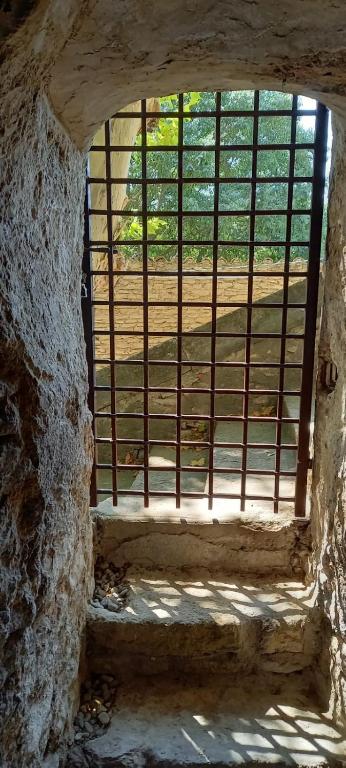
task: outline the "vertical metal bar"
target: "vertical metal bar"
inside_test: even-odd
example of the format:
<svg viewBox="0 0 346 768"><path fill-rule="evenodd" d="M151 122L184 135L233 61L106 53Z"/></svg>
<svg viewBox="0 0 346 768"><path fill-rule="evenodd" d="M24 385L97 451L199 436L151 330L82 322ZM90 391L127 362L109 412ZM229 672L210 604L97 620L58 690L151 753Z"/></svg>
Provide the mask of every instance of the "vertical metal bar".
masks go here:
<svg viewBox="0 0 346 768"><path fill-rule="evenodd" d="M117 434L116 423L116 376L114 360L116 359L115 340L114 305L114 279L112 272L114 268L113 261L113 248L112 243L113 239L112 210L112 184L109 182L112 176L111 169L111 152L110 121L105 122L105 159L107 187L106 191L107 199L107 229L108 251L108 283L109 305L109 332L110 354L111 365L110 370L111 394L111 432L112 442L111 446L112 454L112 489L113 505L117 506L117 445L116 438Z"/></svg>
<svg viewBox="0 0 346 768"><path fill-rule="evenodd" d="M143 408L144 466L144 507L149 507L149 396L149 372L148 323L148 223L147 186L147 126L146 99L141 100L141 120L142 152L142 177L144 181L142 185L142 216L143 238L142 252L143 264L143 384L144 388L143 399L144 397Z"/></svg>
<svg viewBox="0 0 346 768"><path fill-rule="evenodd" d="M177 301L178 305L177 328L177 390L176 411L177 415L176 428L176 508L180 508L181 500L181 435L182 395L182 324L182 302L183 298L182 293L183 286L182 282L183 264L183 219L182 215L183 207L183 183L178 183L178 217L177 221L178 231L178 264L177 287ZM184 95L179 93L178 103L178 182L183 178L183 125Z"/></svg>
<svg viewBox="0 0 346 768"><path fill-rule="evenodd" d="M251 199L250 229L249 238L250 243L249 248L249 265L248 288L247 303L248 301L247 314L247 336L245 344L245 360L246 366L244 372L244 387L245 393L243 397L243 415L244 419L243 428L243 443L241 477L241 489L240 510L245 511L246 478L247 460L248 426L249 404L250 372L251 354L252 307L253 295L253 277L255 250L256 200L257 153L258 133L259 91L254 91L253 133L252 164Z"/></svg>
<svg viewBox="0 0 346 768"><path fill-rule="evenodd" d="M219 193L220 185L219 181L220 173L220 152L221 122L221 92L216 92L215 141L214 198L213 225L213 254L212 277L212 305L211 328L211 355L210 388L211 389L210 402L209 443L210 441L209 456L208 481L208 509L212 511L213 505L214 471L214 444L215 422L215 396L216 374L215 362L216 360L216 341L217 319L217 296L218 250L219 212Z"/></svg>
<svg viewBox="0 0 346 768"><path fill-rule="evenodd" d="M328 111L325 106L319 103L317 109L313 177L311 226L310 233L309 261L307 281L307 288L304 348L299 431L295 513L296 517L304 517L306 504L307 477L309 460L310 427L311 407L313 388L314 353L318 302L319 277L324 195L326 155L328 130Z"/></svg>
<svg viewBox="0 0 346 768"><path fill-rule="evenodd" d="M89 198L89 188L87 183L86 188L84 211L84 244L82 264L82 281L85 291L85 296L82 292L82 314L86 347L86 353L88 373L88 406L92 416L92 428L94 436L94 451L92 468L90 486L90 506L97 507L96 473L97 447L95 440L95 404L94 353L92 295L92 279L91 274L92 268L90 246L90 227L89 210L91 206ZM87 167L87 176L89 175Z"/></svg>
<svg viewBox="0 0 346 768"><path fill-rule="evenodd" d="M291 134L291 145L289 159L288 192L287 199L286 230L286 239L284 269L283 288L280 357L279 382L279 393L277 397L277 419L276 436L275 469L274 494L275 498L274 505L274 512L278 514L279 504L278 497L280 493L281 442L282 436L282 427L283 405L284 398L283 393L284 388L285 370L284 366L286 353L287 309L289 286L289 277L291 248L292 216L295 163L295 151L298 97L295 94L292 99Z"/></svg>

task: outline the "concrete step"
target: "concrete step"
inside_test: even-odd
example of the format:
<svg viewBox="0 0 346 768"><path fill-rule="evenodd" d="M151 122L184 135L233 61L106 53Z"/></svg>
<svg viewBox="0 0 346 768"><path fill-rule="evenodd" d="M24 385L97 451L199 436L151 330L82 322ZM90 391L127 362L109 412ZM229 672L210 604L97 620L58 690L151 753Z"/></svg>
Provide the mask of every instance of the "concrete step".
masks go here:
<svg viewBox="0 0 346 768"><path fill-rule="evenodd" d="M105 672L126 679L139 675L156 675L180 672L184 674L227 671L233 674L267 671L278 673L290 673L307 668L313 663L319 648L319 633L310 590L301 583L265 583L261 580L241 581L231 578L200 575L188 576L181 573L169 577L162 573L151 572L146 574L132 574L129 578L130 594L128 606L117 614L93 604L89 608L87 631L90 669L95 673Z"/></svg>
<svg viewBox="0 0 346 768"><path fill-rule="evenodd" d="M86 761L78 763L96 768L195 768L208 764L214 768L229 768L240 765L245 766L329 766L341 765L346 752L346 741L340 729L325 715L320 714L318 707L308 694L308 689L301 675L258 678L249 676L238 685L229 683L224 677L195 682L174 681L163 678L120 687L111 723L105 734L86 743L81 749Z"/></svg>
<svg viewBox="0 0 346 768"><path fill-rule="evenodd" d="M204 567L213 572L263 575L271 577L294 578L302 579L306 573L311 544L309 520L305 519L300 521L285 513L233 513L226 504L218 511L208 511L206 504L202 506L199 500L188 499L189 505L179 510L175 509L171 499L154 499L146 510L143 506L143 501L135 497L121 497L118 507L113 507L111 500L102 502L94 512L95 553L121 567L128 563L138 569L163 568L167 571Z"/></svg>

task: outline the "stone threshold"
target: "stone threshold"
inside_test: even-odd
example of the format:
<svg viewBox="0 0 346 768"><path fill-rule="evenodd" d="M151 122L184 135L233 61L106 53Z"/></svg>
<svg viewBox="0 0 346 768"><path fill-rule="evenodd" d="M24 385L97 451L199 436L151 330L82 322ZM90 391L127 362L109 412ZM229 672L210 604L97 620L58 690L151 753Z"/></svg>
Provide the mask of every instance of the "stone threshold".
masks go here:
<svg viewBox="0 0 346 768"><path fill-rule="evenodd" d="M101 556L118 567L132 565L141 570L165 568L165 571L204 567L212 572L250 574L304 580L308 567L311 545L310 523L308 519L298 520L289 514L249 513L233 513L226 509L221 513L196 507L190 508L189 513L174 509L144 509L143 505L114 507L110 501L99 505L93 512L94 526L94 550L96 556Z"/></svg>
<svg viewBox="0 0 346 768"><path fill-rule="evenodd" d="M208 510L207 499L182 499L180 509L176 508L173 498L151 498L149 507L145 508L142 499L130 496L120 498L114 507L111 497L99 503L97 507L91 507L92 518L111 518L124 521L187 524L215 525L222 523L258 524L270 528L290 526L294 523L306 528L309 523L309 517L299 518L295 517L290 510L284 510L277 513L265 510L260 506L253 505L251 509L243 512L239 511L239 501L236 508L231 504L232 500L215 500L213 511Z"/></svg>

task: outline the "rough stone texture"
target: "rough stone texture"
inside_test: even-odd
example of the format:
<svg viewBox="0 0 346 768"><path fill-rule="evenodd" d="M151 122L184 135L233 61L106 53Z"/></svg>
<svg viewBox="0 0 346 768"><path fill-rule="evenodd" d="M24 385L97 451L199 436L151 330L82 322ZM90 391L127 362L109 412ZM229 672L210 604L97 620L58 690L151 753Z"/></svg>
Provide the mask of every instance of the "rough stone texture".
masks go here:
<svg viewBox="0 0 346 768"><path fill-rule="evenodd" d="M78 27L67 43L55 67L50 85L50 96L59 117L80 146L87 147L99 126L106 118L131 102L143 97L158 96L185 90L208 90L257 87L278 88L314 96L322 93L326 102L344 113L345 79L345 40L344 35L345 7L342 0L298 0L278 10L276 0L246 0L240 3L236 0L172 0L168 3L152 0L150 6L143 0L130 0L113 5L107 0L92 0L88 5L88 12L80 17Z"/></svg>
<svg viewBox="0 0 346 768"><path fill-rule="evenodd" d="M18 29L25 19L30 13L34 6L37 0L1 0L0 5L0 39L6 37Z"/></svg>
<svg viewBox="0 0 346 768"><path fill-rule="evenodd" d="M334 126L334 138L333 159L335 171L332 183L329 216L330 233L328 243L322 327L319 354L319 367L326 361L333 361L337 366L338 378L335 390L330 394L319 381L317 396L315 439L315 466L313 476L312 518L314 543L316 548L317 578L320 589L320 604L326 618L325 634L328 641L323 659L322 670L324 677L323 687L330 690L330 706L334 716L346 722L346 537L345 510L345 398L346 376L346 278L345 274L346 258L346 211L344 195L346 179L346 130L337 120Z"/></svg>
<svg viewBox="0 0 346 768"><path fill-rule="evenodd" d="M88 508L88 485L91 451L90 420L86 405L86 377L80 307L81 217L83 193L83 158L54 119L41 88L44 79L43 62L33 58L29 68L27 60L30 44L30 34L23 35L20 60L10 53L0 72L0 121L1 191L0 195L1 325L0 348L1 483L1 713L0 762L3 768L29 768L39 766L64 743L78 694L78 668L86 601L90 594L91 530Z"/></svg>
<svg viewBox="0 0 346 768"><path fill-rule="evenodd" d="M89 652L89 666L95 672L108 672L122 679L145 675L184 674L188 677L192 674L227 673L233 677L263 670L278 673L290 673L310 667L315 661L320 643L318 617L310 608L314 601L314 587L305 588L301 583L269 583L254 579L236 579L220 575L193 572L168 575L164 571L133 574L129 581L128 605L120 613L113 613L99 606L89 608L87 640Z"/></svg>
<svg viewBox="0 0 346 768"><path fill-rule="evenodd" d="M83 765L90 765L94 768L157 768L196 767L207 765L217 768L260 765L267 767L272 766L332 766L341 768L346 748L342 733L325 715L321 715L309 696L308 684L301 675L264 677L247 677L239 684L226 683L225 677L213 676L202 683L197 677L187 687L184 680L176 681L161 679L140 686L136 683L122 687L118 693L117 704L110 727L105 735L88 743L84 755L91 761Z"/></svg>
<svg viewBox="0 0 346 768"><path fill-rule="evenodd" d="M298 524L288 515L255 515L238 514L211 515L205 509L205 515L199 515L192 509L180 518L178 510L149 512L124 509L122 514L112 509L111 502L103 502L94 515L95 525L95 552L112 561L116 566L133 565L137 568L162 568L168 571L182 568L189 569L203 566L215 572L232 573L253 573L273 576L274 574L288 577L305 575L311 545L309 524L307 520Z"/></svg>
<svg viewBox="0 0 346 768"><path fill-rule="evenodd" d="M60 120L78 146L86 149L103 120L121 107L136 99L183 89L245 87L272 87L319 96L345 118L346 89L345 6L341 0L300 0L278 7L277 1L175 0L171 2L132 0L114 4L104 0L43 0L1 50L0 103L2 182L1 210L3 222L1 234L4 283L4 302L1 345L4 358L2 377L4 512L5 568L3 614L5 645L3 677L6 693L2 698L6 734L2 741L4 766L42 766L45 754L64 742L63 732L70 719L79 652L79 634L83 623L91 546L86 494L90 439L85 403L85 380L79 304L79 245L82 239L83 162L81 157L52 116L46 100L47 93ZM345 717L343 624L346 613L343 584L345 571L344 526L344 457L345 297L344 293L345 203L345 142L341 120L337 124L331 204L331 224L321 348L322 357L331 355L339 367L339 380L334 394L320 393L317 410L315 483L313 513L321 603L326 621L325 643L326 679L331 686L330 707L337 718Z"/></svg>

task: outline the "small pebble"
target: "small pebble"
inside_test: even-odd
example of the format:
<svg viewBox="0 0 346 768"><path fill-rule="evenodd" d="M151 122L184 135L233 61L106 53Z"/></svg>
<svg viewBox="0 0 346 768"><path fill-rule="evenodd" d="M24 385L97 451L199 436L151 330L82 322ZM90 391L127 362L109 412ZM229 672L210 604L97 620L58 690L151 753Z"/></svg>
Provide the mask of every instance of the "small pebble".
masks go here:
<svg viewBox="0 0 346 768"><path fill-rule="evenodd" d="M117 612L119 611L121 606L120 606L118 602L116 604L112 599L108 598L104 598L102 601L102 606L106 609L112 612Z"/></svg>
<svg viewBox="0 0 346 768"><path fill-rule="evenodd" d="M107 712L101 711L98 717L99 722L103 725L108 725L110 722L110 716Z"/></svg>

